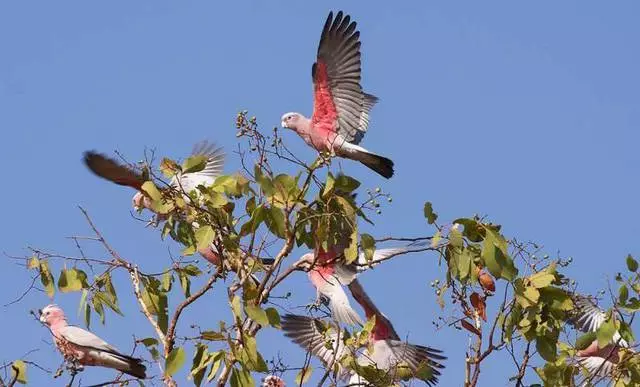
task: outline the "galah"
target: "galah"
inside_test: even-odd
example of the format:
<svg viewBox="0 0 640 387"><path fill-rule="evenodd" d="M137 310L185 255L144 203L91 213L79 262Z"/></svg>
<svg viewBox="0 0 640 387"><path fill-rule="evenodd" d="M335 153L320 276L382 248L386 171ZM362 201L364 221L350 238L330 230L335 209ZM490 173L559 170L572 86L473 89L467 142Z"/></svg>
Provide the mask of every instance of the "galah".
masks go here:
<svg viewBox="0 0 640 387"><path fill-rule="evenodd" d="M117 184L133 188L137 191L132 200L133 206L136 210L146 208L152 211L150 198L142 190L142 186L145 182L143 175L137 171L109 157L94 151L88 151L84 153L84 164L96 175ZM175 189L188 194L199 185L210 186L221 173L222 175L225 155L221 147L207 141L202 141L194 145L191 156L206 156L207 160L204 169L196 172L176 174L170 181L170 189Z"/></svg>
<svg viewBox="0 0 640 387"><path fill-rule="evenodd" d="M411 251L405 247L396 248L380 249L375 250L372 260L367 262L364 252L360 252L356 261L350 264L346 264L343 257L339 256L335 248L326 253L319 248L317 256L310 252L302 256L299 261L308 264L316 262L307 274L318 293L318 299L326 298L333 318L340 322L352 325L362 325L363 321L358 314L351 306L343 286L349 285L359 273L391 256Z"/></svg>
<svg viewBox="0 0 640 387"><path fill-rule="evenodd" d="M341 10L333 19L333 12L329 13L321 35L316 61L312 67L312 75L314 86L314 109L311 119L299 113L291 112L284 114L281 119L282 127L294 130L307 144L320 152L328 152L337 156L358 161L386 178L392 177L394 173L392 160L373 153L358 145L368 129L370 110L377 101L377 97L364 92L360 84L361 74L360 32L356 30L356 22L350 22L350 16L345 16Z"/></svg>
<svg viewBox="0 0 640 387"><path fill-rule="evenodd" d="M358 282L354 280L349 286L358 302L361 302L369 318L375 314L376 318L375 325L368 339L368 348L357 356L356 361L358 367L373 366L380 370L387 371L387 376L396 381L409 378L419 371L426 369L432 373L425 381L428 385L436 385L440 370L444 367L437 361L444 360L444 356L440 355L441 351L427 347L407 343L401 340L388 319L379 311L364 292ZM319 358L325 366L338 365L338 379L349 380L349 385L368 385L367 381L354 370L345 369L339 362L351 350L343 343L346 336L335 322L325 323L320 319L304 316L288 314L281 317L281 325L285 335L311 354ZM408 368L407 372L402 372L401 368Z"/></svg>
<svg viewBox="0 0 640 387"><path fill-rule="evenodd" d="M141 173L102 154L91 151L84 153L84 161L87 167L96 175L117 184L131 187L137 190L132 200L134 209L146 208L153 212L150 199L142 190L142 186L145 180ZM180 173L171 179L168 189L175 189L187 194L200 185L207 186L213 184L216 178L222 174L225 155L221 147L207 141L203 141L194 145L191 156L206 156L207 160L204 168L198 172ZM214 265L218 265L220 261L219 252L213 244L198 250L205 259ZM156 214L161 218L162 214Z"/></svg>
<svg viewBox="0 0 640 387"><path fill-rule="evenodd" d="M592 378L604 378L612 376L619 361L618 350L621 348L629 348L629 343L621 337L617 330L613 336L611 342L602 348L598 348L598 339L594 340L587 348L576 352L576 360L579 365L588 371ZM574 295L573 300L575 308L572 312L572 318L569 320L576 329L585 333L596 332L607 319L607 313L601 309L589 298L579 295Z"/></svg>
<svg viewBox="0 0 640 387"><path fill-rule="evenodd" d="M444 366L439 362L446 359L440 350L424 346L408 343L402 340L395 330L391 322L376 306L364 290L358 280L356 278L348 285L353 297L364 309L367 319L370 319L375 316L375 324L370 336L370 341L373 345L372 351L366 350L363 356L358 357L358 365L363 366L374 366L379 369L389 371L386 376L391 376L393 380L407 379L400 367L408 367L411 372L411 377L415 377L423 369L428 371L428 376L423 380L429 385L436 385L440 371ZM362 377L354 374L349 382L353 384L363 382Z"/></svg>
<svg viewBox="0 0 640 387"><path fill-rule="evenodd" d="M342 367L339 362L341 358L350 352L343 340L345 337L339 326L333 322L326 324L320 319L305 316L289 314L286 314L281 317L281 327L286 337L290 338L293 342L297 344L314 356L318 357L326 367L337 365L338 369L338 379L345 380L350 377L351 371Z"/></svg>
<svg viewBox="0 0 640 387"><path fill-rule="evenodd" d="M49 327L56 346L66 360L82 366L100 366L115 369L140 379L146 378L146 369L141 360L124 354L91 332L76 326L68 325L64 312L61 308L51 303L40 311L40 321Z"/></svg>

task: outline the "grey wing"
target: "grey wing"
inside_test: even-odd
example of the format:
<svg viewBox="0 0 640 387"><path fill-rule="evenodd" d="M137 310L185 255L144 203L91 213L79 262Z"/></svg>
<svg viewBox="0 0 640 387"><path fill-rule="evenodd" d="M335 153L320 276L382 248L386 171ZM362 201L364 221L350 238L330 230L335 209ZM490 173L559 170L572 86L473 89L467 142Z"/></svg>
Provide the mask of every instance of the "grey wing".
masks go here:
<svg viewBox="0 0 640 387"><path fill-rule="evenodd" d="M281 317L281 325L285 335L294 342L313 355L317 357L326 365L330 364L333 360L338 361L347 352L346 348L337 332L337 327L333 326L327 327L318 319L299 315L287 314Z"/></svg>
<svg viewBox="0 0 640 387"><path fill-rule="evenodd" d="M392 256L394 256L408 251L408 249L404 247L398 248L376 249L371 260L372 261L367 261L364 252L360 252L358 258L358 270L363 271Z"/></svg>
<svg viewBox="0 0 640 387"><path fill-rule="evenodd" d="M63 337L65 339L72 343L82 347L92 348L116 354L121 354L118 350L96 335L91 332L76 326L69 325L61 329L60 333Z"/></svg>
<svg viewBox="0 0 640 387"><path fill-rule="evenodd" d="M576 295L573 299L575 307L571 321L574 326L579 330L583 332L595 332L602 324L606 319L606 313L601 309L590 299L584 296Z"/></svg>
<svg viewBox="0 0 640 387"><path fill-rule="evenodd" d="M323 29L318 49L317 60L312 69L314 83L327 81L338 116L337 119L338 133L351 143L358 144L367 130L369 121L369 112L378 99L374 96L363 92L360 82L361 78L361 57L359 36L360 32L356 30L356 22L352 22L349 15L344 16L342 10L336 14L335 20L332 11L328 16Z"/></svg>
<svg viewBox="0 0 640 387"><path fill-rule="evenodd" d="M607 313L596 305L590 298L579 295L574 295L573 300L575 308L572 313L573 315L570 321L575 327L577 329L585 333L597 331L607 318ZM620 337L620 333L616 331L611 341L623 347L628 347L628 343Z"/></svg>
<svg viewBox="0 0 640 387"><path fill-rule="evenodd" d="M585 380L577 384L584 387L595 385L605 378L612 376L613 371L615 367L614 363L598 356L591 356L589 357L577 357L576 360L579 367L587 371L588 375Z"/></svg>
<svg viewBox="0 0 640 387"><path fill-rule="evenodd" d="M438 378L442 373L438 370L445 368L441 361L447 358L442 355L442 351L432 348L399 341L388 341L391 351L389 360L397 364L405 361L406 363L414 373L424 366L430 367L431 373L431 377L426 380L429 385L437 383Z"/></svg>
<svg viewBox="0 0 640 387"><path fill-rule="evenodd" d="M225 154L222 147L217 147L214 143L210 143L205 140L194 145L191 156L196 156L201 155L207 157L207 161L203 170L197 172L187 173L173 178L172 185L176 187L181 187L186 192L190 192L199 185L208 186L214 183L215 179L223 173Z"/></svg>

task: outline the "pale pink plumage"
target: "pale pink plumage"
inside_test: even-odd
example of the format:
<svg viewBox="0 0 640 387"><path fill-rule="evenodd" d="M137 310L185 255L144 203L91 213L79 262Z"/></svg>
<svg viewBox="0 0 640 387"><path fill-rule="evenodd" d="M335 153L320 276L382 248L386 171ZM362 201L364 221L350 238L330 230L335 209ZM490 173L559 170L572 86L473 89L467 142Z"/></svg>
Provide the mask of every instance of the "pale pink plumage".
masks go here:
<svg viewBox="0 0 640 387"><path fill-rule="evenodd" d="M139 359L123 354L115 348L94 334L77 326L68 325L65 315L62 309L56 305L51 304L42 309L40 317L41 321L48 326L51 332L56 346L67 361L84 366L100 366L115 369L138 378L146 379L146 368Z"/></svg>

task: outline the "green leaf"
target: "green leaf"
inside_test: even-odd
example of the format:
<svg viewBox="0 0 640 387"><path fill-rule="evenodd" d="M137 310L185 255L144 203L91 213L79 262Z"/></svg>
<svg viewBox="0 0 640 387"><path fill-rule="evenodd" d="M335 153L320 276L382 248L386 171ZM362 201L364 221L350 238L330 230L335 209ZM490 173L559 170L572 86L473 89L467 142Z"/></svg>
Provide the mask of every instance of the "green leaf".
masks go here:
<svg viewBox="0 0 640 387"><path fill-rule="evenodd" d="M166 360L165 367L165 375L170 376L174 375L184 364L186 359L185 350L181 347L175 347L169 354Z"/></svg>
<svg viewBox="0 0 640 387"><path fill-rule="evenodd" d="M630 271L635 272L638 270L638 262L629 254L626 259L627 266Z"/></svg>
<svg viewBox="0 0 640 387"><path fill-rule="evenodd" d="M207 381L209 382L215 378L216 374L219 369L223 359L224 359L225 355L226 354L222 351L217 351L219 352L214 353L211 359L212 363L211 368L207 376Z"/></svg>
<svg viewBox="0 0 640 387"><path fill-rule="evenodd" d="M627 343L631 343L635 341L634 337L633 332L628 324L622 321L620 321L620 326L619 330L618 330L621 336Z"/></svg>
<svg viewBox="0 0 640 387"><path fill-rule="evenodd" d="M262 326L265 326L269 324L269 320L267 315L265 311L258 306L250 303L245 306L245 311L248 317L254 321Z"/></svg>
<svg viewBox="0 0 640 387"><path fill-rule="evenodd" d="M593 341L597 339L597 337L596 332L589 332L585 334L580 336L576 341L575 348L578 350L583 350L587 348Z"/></svg>
<svg viewBox="0 0 640 387"><path fill-rule="evenodd" d="M17 360L12 363L11 368L12 372L11 373L11 379L15 379L18 382L22 384L27 384L27 377L26 373L27 369L26 363L22 360Z"/></svg>
<svg viewBox="0 0 640 387"><path fill-rule="evenodd" d="M178 165L172 160L167 158L163 158L160 163L159 168L160 170L167 179L171 179L176 173L179 169Z"/></svg>
<svg viewBox="0 0 640 387"><path fill-rule="evenodd" d="M105 315L103 306L100 298L98 297L93 297L92 300L93 309L95 310L98 315L100 319L100 321L104 326L105 322Z"/></svg>
<svg viewBox="0 0 640 387"><path fill-rule="evenodd" d="M270 307L265 310L268 319L269 325L270 325L275 328L280 329L281 327L281 323L280 316L278 312L275 308L271 307Z"/></svg>
<svg viewBox="0 0 640 387"><path fill-rule="evenodd" d="M300 385L306 383L310 378L313 371L313 367L309 365L298 372L295 379L295 385Z"/></svg>
<svg viewBox="0 0 640 387"><path fill-rule="evenodd" d="M354 262L358 257L357 231L358 230L354 228L354 229L349 240L349 244L347 248L346 248L344 252L345 258L348 264Z"/></svg>
<svg viewBox="0 0 640 387"><path fill-rule="evenodd" d="M539 272L532 275L529 279L531 286L538 289L543 288L548 286L555 280L555 276L553 274L549 274L545 272Z"/></svg>
<svg viewBox="0 0 640 387"><path fill-rule="evenodd" d="M151 200L151 209L155 212L160 214L164 214L168 213L172 210L174 206L172 203L166 202L164 200L161 192L155 185L152 181L147 181L142 185L141 190L148 195Z"/></svg>
<svg viewBox="0 0 640 387"><path fill-rule="evenodd" d="M617 330L615 320L611 314L609 316L605 322L600 326L596 332L598 341L598 347L603 348L611 342L615 333Z"/></svg>
<svg viewBox="0 0 640 387"><path fill-rule="evenodd" d="M240 236L245 236L250 234L256 231L262 222L265 221L266 216L267 216L265 207L262 205L258 205L253 211L250 219L241 226Z"/></svg>
<svg viewBox="0 0 640 387"><path fill-rule="evenodd" d="M185 298L186 298L190 297L191 293L190 292L190 280L188 276L182 271L178 271L178 275L180 282Z"/></svg>
<svg viewBox="0 0 640 387"><path fill-rule="evenodd" d="M629 295L627 286L623 284L623 285L620 286L619 291L619 301L621 304L625 304L628 298L628 294Z"/></svg>
<svg viewBox="0 0 640 387"><path fill-rule="evenodd" d="M98 299L102 302L101 303L106 305L111 309L118 314L122 316L123 315L118 306L113 300L110 296L103 292L96 292L94 295L94 299Z"/></svg>
<svg viewBox="0 0 640 387"><path fill-rule="evenodd" d="M190 375L193 379L194 384L199 387L201 385L206 369L207 364L206 362L209 357L207 352L207 348L205 345L198 343L200 344L196 344L196 350L194 354Z"/></svg>
<svg viewBox="0 0 640 387"><path fill-rule="evenodd" d="M490 228L485 226L486 235L483 243L482 256L486 266L494 277L501 278L511 281L515 278L518 272L514 265L512 259L508 256L506 240L499 234Z"/></svg>
<svg viewBox="0 0 640 387"><path fill-rule="evenodd" d="M141 339L140 342L147 347L156 346L159 344L158 340L154 338L150 337L149 338Z"/></svg>
<svg viewBox="0 0 640 387"><path fill-rule="evenodd" d="M182 173L191 173L201 171L205 168L207 161L207 157L203 155L195 155L188 158L183 162L182 167Z"/></svg>
<svg viewBox="0 0 640 387"><path fill-rule="evenodd" d="M214 341L224 341L226 340L226 336L222 333L214 331L205 331L201 332L201 339L205 340Z"/></svg>
<svg viewBox="0 0 640 387"><path fill-rule="evenodd" d="M173 279L174 281L173 272L170 270L168 270L163 274L162 279L162 290L165 292L170 292L172 287Z"/></svg>
<svg viewBox="0 0 640 387"><path fill-rule="evenodd" d="M82 270L74 269L69 269L67 270L63 269L59 277L58 283L58 287L60 291L64 293L78 291L82 290L84 288L88 288L87 278L86 274Z"/></svg>
<svg viewBox="0 0 640 387"><path fill-rule="evenodd" d="M47 260L41 260L39 270L40 268L40 278L41 282L45 289L45 291L50 298L53 298L55 291L54 281L53 276L50 271Z"/></svg>
<svg viewBox="0 0 640 387"><path fill-rule="evenodd" d="M557 349L556 346L556 341L553 340L545 336L539 336L536 340L536 348L541 357L547 361L551 362L556 360L556 356Z"/></svg>
<svg viewBox="0 0 640 387"><path fill-rule="evenodd" d="M433 210L432 203L427 201L424 205L424 216L427 220L429 224L433 224L437 220L438 216Z"/></svg>
<svg viewBox="0 0 640 387"><path fill-rule="evenodd" d="M254 387L255 383L248 370L242 369L233 368L231 374L230 381L231 387Z"/></svg>
<svg viewBox="0 0 640 387"><path fill-rule="evenodd" d="M279 207L272 206L267 209L267 215L265 220L268 228L272 233L282 239L286 238L286 233L285 218L284 213Z"/></svg>
<svg viewBox="0 0 640 387"><path fill-rule="evenodd" d="M145 192L153 201L158 201L162 200L162 194L161 192L152 181L147 181L141 186L141 190Z"/></svg>
<svg viewBox="0 0 640 387"><path fill-rule="evenodd" d="M215 231L210 225L206 225L199 228L195 231L196 244L198 250L203 250L209 247L213 240L215 236Z"/></svg>
<svg viewBox="0 0 640 387"><path fill-rule="evenodd" d="M343 174L339 174L335 179L335 190L337 190L346 193L350 193L356 190L361 184L359 181L349 176Z"/></svg>
<svg viewBox="0 0 640 387"><path fill-rule="evenodd" d="M373 259L374 254L376 247L374 238L369 234L364 233L360 235L361 239L361 247L364 252L366 262L371 262Z"/></svg>
<svg viewBox="0 0 640 387"><path fill-rule="evenodd" d="M472 257L471 253L468 249L464 249L458 257L457 266L458 264L458 273L461 281L463 281L469 276L472 261Z"/></svg>
<svg viewBox="0 0 640 387"><path fill-rule="evenodd" d="M240 297L238 295L234 295L231 301L230 302L234 316L239 319L243 318L242 317L242 310Z"/></svg>
<svg viewBox="0 0 640 387"><path fill-rule="evenodd" d="M333 193L335 184L335 180L332 174L328 173L326 182L322 193L322 197L325 199L327 198Z"/></svg>

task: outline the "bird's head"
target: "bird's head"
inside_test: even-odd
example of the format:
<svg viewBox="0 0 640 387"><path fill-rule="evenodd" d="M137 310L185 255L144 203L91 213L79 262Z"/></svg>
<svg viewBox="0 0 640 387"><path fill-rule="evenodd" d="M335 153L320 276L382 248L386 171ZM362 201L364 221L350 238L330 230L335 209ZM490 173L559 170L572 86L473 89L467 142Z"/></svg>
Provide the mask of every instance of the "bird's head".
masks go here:
<svg viewBox="0 0 640 387"><path fill-rule="evenodd" d="M40 318L39 316L40 321L49 326L61 320L65 320L65 315L63 310L58 306L54 304L50 304L40 310Z"/></svg>
<svg viewBox="0 0 640 387"><path fill-rule="evenodd" d="M143 193L139 191L133 196L132 201L132 205L134 210L138 212L145 208L145 197Z"/></svg>
<svg viewBox="0 0 640 387"><path fill-rule="evenodd" d="M293 112L288 112L290 113L285 113L281 118L281 126L284 128L293 129L291 130L297 131L300 123L302 122L303 118L301 114Z"/></svg>

